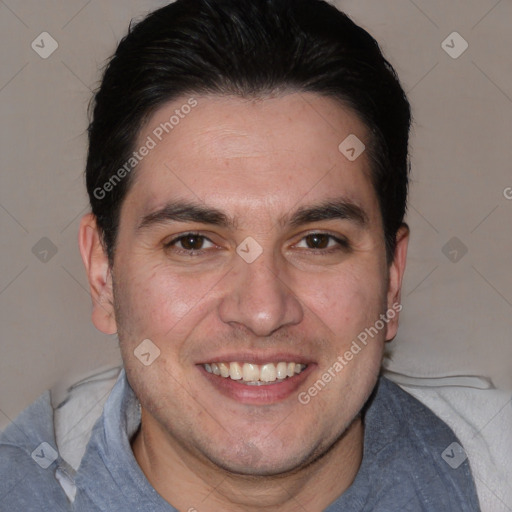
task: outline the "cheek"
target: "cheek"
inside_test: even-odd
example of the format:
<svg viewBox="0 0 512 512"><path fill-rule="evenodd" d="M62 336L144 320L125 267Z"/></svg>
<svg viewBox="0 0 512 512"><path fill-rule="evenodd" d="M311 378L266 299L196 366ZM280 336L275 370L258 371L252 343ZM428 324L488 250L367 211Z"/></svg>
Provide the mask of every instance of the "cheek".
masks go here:
<svg viewBox="0 0 512 512"><path fill-rule="evenodd" d="M336 334L343 333L343 338L356 335L361 330L373 323L381 312L386 298L384 279L376 265L347 265L343 269L320 275L311 276L303 286L301 295L309 309L310 307L325 325L326 324Z"/></svg>
<svg viewBox="0 0 512 512"><path fill-rule="evenodd" d="M214 288L215 279L202 276L201 278L186 274L172 273L163 265L146 266L129 265L124 269L123 274L115 284L116 319L118 315L118 332L122 343L132 345L148 337L163 348L169 346L168 340L171 338L175 340L183 339L207 308L213 294L208 292Z"/></svg>

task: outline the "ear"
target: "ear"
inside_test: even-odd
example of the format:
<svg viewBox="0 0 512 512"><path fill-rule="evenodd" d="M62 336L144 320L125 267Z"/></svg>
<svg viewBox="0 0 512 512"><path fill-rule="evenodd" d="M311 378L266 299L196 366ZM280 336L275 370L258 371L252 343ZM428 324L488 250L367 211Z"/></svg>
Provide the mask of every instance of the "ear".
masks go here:
<svg viewBox="0 0 512 512"><path fill-rule="evenodd" d="M115 320L114 309L112 279L111 269L109 264L107 255L102 243L100 232L97 225L95 216L91 213L84 215L81 221L79 231L79 247L82 258L87 274L93 303L92 320L97 329L106 334L114 334L118 331Z"/></svg>
<svg viewBox="0 0 512 512"><path fill-rule="evenodd" d="M402 309L401 302L401 290L403 277L406 265L406 261L409 236L409 227L404 222L399 229L396 236L396 244L392 262L391 263L389 269L388 289L387 298L388 316L389 320L387 324L386 335L386 341L391 341L396 335L398 327L399 313Z"/></svg>

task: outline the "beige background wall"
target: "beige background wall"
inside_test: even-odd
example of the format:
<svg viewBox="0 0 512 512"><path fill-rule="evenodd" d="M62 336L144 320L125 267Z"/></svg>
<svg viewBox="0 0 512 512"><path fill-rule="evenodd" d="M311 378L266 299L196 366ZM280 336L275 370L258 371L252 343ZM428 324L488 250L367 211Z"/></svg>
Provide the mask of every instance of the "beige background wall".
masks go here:
<svg viewBox="0 0 512 512"><path fill-rule="evenodd" d="M389 367L394 370L416 376L472 374L491 377L499 388L512 390L512 271L512 166L511 162L512 108L512 1L508 0L424 0L352 0L335 2L377 38L400 75L412 103L416 122L412 139L413 165L409 215L412 237L404 293L400 333L392 345L394 355ZM4 426L41 393L61 379L78 377L94 368L119 361L116 339L96 332L90 321L90 303L87 284L77 246L77 230L80 216L87 208L83 174L86 145L86 106L99 78L98 68L114 49L132 19L167 2L152 0L0 0L0 121L0 229L1 259L0 292L1 337L0 344L0 428ZM59 45L55 52L44 60L30 45L43 32L48 32ZM454 59L440 45L455 30L470 45L462 55ZM463 41L451 35L445 44L454 57L463 48ZM41 53L51 48L49 39L46 35Z"/></svg>

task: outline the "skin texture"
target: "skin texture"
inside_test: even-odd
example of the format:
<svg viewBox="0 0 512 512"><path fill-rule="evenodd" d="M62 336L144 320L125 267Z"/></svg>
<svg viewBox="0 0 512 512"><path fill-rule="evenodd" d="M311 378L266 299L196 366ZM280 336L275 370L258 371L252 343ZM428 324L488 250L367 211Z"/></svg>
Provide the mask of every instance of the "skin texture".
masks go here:
<svg viewBox="0 0 512 512"><path fill-rule="evenodd" d="M350 347L353 340L399 300L409 231L405 225L399 230L393 263L386 263L383 227L377 199L369 178L367 153L351 162L340 153L338 146L350 133L367 142L367 128L354 114L335 101L312 94L290 94L258 100L229 97L197 96L197 106L175 126L137 166L132 186L123 204L113 268L109 267L92 214L83 217L80 232L80 246L93 296L93 322L103 333L117 333L128 378L142 405L142 427L132 443L134 454L145 475L161 496L180 510L216 511L299 510L322 511L350 486L361 464L364 430L359 414L378 378L385 341L395 337L398 314L305 406L296 397L314 384ZM222 356L243 353L248 363L253 355L272 360L277 353L293 354L309 362L308 378L286 399L260 404L245 403L219 393L198 365ZM226 227L195 221L150 222L140 229L141 219L178 200L220 210L232 221ZM364 225L353 219L329 219L291 225L289 220L298 209L342 199L361 208L366 218ZM159 124L165 121L190 98L184 97L159 109L141 130L138 148ZM143 339L151 339L161 354L150 366L144 366L133 354ZM248 264L235 250L249 236L262 248L262 255ZM165 245L190 231L207 238L194 239L195 252L181 242ZM313 232L349 241L347 247L330 238L311 239Z"/></svg>

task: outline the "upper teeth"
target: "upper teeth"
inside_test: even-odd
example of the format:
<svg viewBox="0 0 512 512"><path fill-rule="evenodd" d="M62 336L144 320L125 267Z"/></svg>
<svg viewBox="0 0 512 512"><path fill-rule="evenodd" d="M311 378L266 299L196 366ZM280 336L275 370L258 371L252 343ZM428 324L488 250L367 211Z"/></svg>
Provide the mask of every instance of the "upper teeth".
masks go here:
<svg viewBox="0 0 512 512"><path fill-rule="evenodd" d="M300 373L306 368L306 365L298 363L290 362L268 363L261 365L251 363L225 362L219 363L208 363L203 365L207 372L226 378L230 378L234 380L242 380L246 382L254 382L258 381L267 382L272 382L284 379Z"/></svg>

